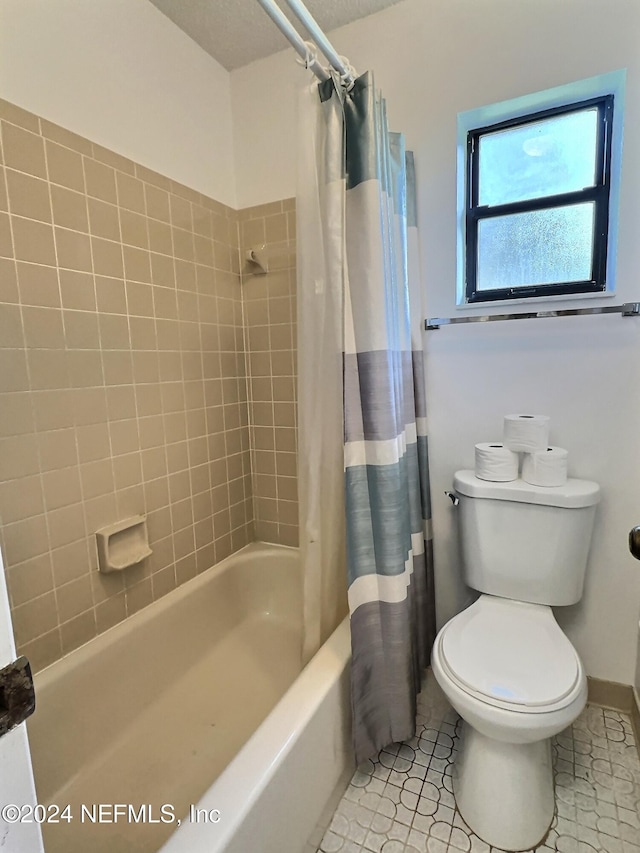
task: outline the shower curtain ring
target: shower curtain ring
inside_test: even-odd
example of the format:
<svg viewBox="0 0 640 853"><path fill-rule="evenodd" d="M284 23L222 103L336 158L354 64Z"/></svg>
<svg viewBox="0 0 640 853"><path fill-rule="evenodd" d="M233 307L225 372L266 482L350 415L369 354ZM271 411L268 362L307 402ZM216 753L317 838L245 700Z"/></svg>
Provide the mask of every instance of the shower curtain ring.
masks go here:
<svg viewBox="0 0 640 853"><path fill-rule="evenodd" d="M340 77L341 84L345 87L347 92L349 92L354 88L357 72L346 57L340 55L340 59L345 67L345 71Z"/></svg>
<svg viewBox="0 0 640 853"><path fill-rule="evenodd" d="M309 70L311 64L317 61L317 53L315 47L312 42L304 41L305 51L305 58L296 57L296 62L304 67L305 69Z"/></svg>

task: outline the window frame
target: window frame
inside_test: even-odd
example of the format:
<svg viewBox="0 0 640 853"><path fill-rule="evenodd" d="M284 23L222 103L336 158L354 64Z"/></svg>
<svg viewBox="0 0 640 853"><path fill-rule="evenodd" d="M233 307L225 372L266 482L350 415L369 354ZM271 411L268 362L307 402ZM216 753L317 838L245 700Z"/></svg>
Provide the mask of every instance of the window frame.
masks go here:
<svg viewBox="0 0 640 853"><path fill-rule="evenodd" d="M501 300L594 293L602 294L606 289L607 258L613 124L615 95L610 93L533 112L472 129L467 132L467 150L465 230L465 287L466 303L471 304ZM598 118L595 158L595 177L593 185L576 191L533 198L496 205L478 205L480 175L479 153L481 137L506 129L520 127L554 117L582 111L597 106ZM583 202L594 202L594 227L591 254L591 279L571 282L561 282L484 290L477 290L478 242L478 230L480 221L495 217L567 206Z"/></svg>
<svg viewBox="0 0 640 853"><path fill-rule="evenodd" d="M605 307L615 297L618 283L617 267L618 263L617 248L620 214L621 179L622 174L626 76L625 67L605 73L498 101L479 106L470 106L457 113L456 126L456 193L455 288L451 308L457 312L478 315L503 306L509 310L515 305L528 305L534 310L571 309L577 301ZM468 303L466 296L466 217L467 191L467 135L469 130L494 125L507 120L521 118L556 107L580 102L610 94L615 96L615 108L613 117L608 241L606 265L606 291L569 294L555 294L545 297L526 295L505 299Z"/></svg>

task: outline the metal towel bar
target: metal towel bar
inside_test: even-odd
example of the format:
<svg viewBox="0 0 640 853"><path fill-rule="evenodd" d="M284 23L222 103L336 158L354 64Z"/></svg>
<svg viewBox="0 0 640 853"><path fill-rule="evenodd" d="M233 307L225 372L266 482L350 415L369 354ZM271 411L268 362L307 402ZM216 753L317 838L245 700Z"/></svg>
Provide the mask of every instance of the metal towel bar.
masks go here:
<svg viewBox="0 0 640 853"><path fill-rule="evenodd" d="M547 310L534 312L502 314L448 318L430 318L425 320L425 330L431 330L438 329L442 326L472 323L478 323L511 320L587 315L620 313L623 317L632 316L640 316L640 302L631 302L619 305L590 308L554 310Z"/></svg>

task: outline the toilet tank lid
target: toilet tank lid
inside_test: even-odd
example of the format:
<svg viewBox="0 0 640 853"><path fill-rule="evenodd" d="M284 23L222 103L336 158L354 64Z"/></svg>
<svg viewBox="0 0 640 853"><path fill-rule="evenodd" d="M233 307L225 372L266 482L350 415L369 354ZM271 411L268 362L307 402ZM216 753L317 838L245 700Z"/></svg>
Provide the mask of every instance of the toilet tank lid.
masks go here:
<svg viewBox="0 0 640 853"><path fill-rule="evenodd" d="M594 482L570 478L564 485L556 487L544 487L532 485L520 479L506 482L496 482L483 480L476 477L473 470L460 470L454 474L454 488L460 494L468 497L501 500L569 508L581 508L598 504L600 497L600 486Z"/></svg>

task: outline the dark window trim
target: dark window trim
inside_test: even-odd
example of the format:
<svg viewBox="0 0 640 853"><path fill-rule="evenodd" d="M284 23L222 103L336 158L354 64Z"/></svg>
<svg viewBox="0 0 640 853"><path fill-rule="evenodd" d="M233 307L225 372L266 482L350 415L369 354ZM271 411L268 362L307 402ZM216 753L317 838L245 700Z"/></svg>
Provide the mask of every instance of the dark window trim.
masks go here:
<svg viewBox="0 0 640 853"><path fill-rule="evenodd" d="M613 117L614 95L609 94L527 114L471 130L467 134L467 175L465 224L466 240L466 298L468 303L486 302L516 298L526 298L603 292L606 288L606 276ZM493 206L481 206L477 205L479 178L479 139L482 135L513 127L522 126L555 116L584 110L593 106L598 106L598 124L595 185L579 191L536 198ZM592 249L591 279L583 281L555 283L480 291L476 291L477 269L477 238L479 221L490 217L544 209L591 201L595 202L594 242Z"/></svg>

